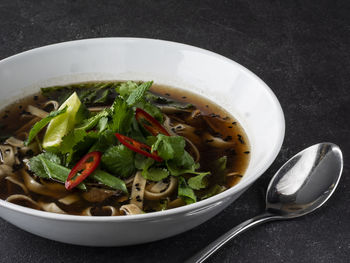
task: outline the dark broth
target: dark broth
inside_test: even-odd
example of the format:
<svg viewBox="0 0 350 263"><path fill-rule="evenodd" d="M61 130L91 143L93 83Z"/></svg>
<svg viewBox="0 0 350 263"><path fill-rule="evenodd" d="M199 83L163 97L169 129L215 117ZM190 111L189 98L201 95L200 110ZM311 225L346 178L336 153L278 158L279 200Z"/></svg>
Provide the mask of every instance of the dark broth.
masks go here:
<svg viewBox="0 0 350 263"><path fill-rule="evenodd" d="M198 149L200 153L200 171L209 171L213 174L208 177L210 185L219 184L225 188L229 188L238 183L245 171L248 165L250 157L250 148L248 139L243 129L234 117L218 105L196 94L179 89L166 86L156 85L152 85L151 92L162 97L169 98L183 104L192 104L201 113L197 116L191 119L191 113L187 112L167 113L173 123L177 123L180 118L183 124L189 125L195 128L195 137L190 139ZM42 108L43 103L47 101L47 98L38 93L18 101L0 111L0 138L3 144L3 139L9 135L16 136L15 131L17 130L28 122L28 118L24 117L27 113L25 110L28 105L33 105ZM112 206L118 209L122 204L128 202L124 195L113 196L100 203L90 203L83 198L71 205L65 205L57 201L57 198L48 197L31 192L28 194L33 200L41 202L53 202L66 212L70 214L81 214L86 207L93 207L94 215L107 215L101 208L104 206ZM11 195L24 193L22 189L7 182L0 177L0 198L5 199ZM226 176L223 182L222 175L218 175L213 168L212 162L223 156L227 156L227 169L226 173L236 173L232 176ZM155 201L145 200L144 207L146 212L161 210L165 200ZM205 139L208 133L223 140L228 143L232 143L232 147L217 148L212 146L213 141L210 139ZM208 193L204 191L196 191L196 194L199 199ZM175 192L170 198L170 201L176 199L177 196ZM79 195L83 193L75 189L72 193ZM182 204L169 205L168 208L175 207ZM42 182L43 179L36 178L37 182ZM86 83L85 85L92 85L95 83ZM29 206L28 204L22 203L21 205ZM56 99L58 98L52 97L49 99Z"/></svg>

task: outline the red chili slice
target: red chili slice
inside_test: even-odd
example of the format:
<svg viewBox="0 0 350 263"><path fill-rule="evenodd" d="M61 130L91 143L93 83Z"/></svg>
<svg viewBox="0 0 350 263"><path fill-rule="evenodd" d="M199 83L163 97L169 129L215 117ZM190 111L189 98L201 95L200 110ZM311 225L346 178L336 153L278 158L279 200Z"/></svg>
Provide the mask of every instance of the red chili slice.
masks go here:
<svg viewBox="0 0 350 263"><path fill-rule="evenodd" d="M118 133L115 134L115 135L120 142L128 148L134 151L147 157L149 157L159 162L163 161L163 159L155 152L152 153L151 151L151 147L149 147L149 146L134 140L131 138Z"/></svg>
<svg viewBox="0 0 350 263"><path fill-rule="evenodd" d="M100 152L94 151L96 152L91 152L85 155L73 168L70 172L67 179L65 183L65 187L67 190L71 190L79 184L95 170L98 166L100 162L102 153Z"/></svg>
<svg viewBox="0 0 350 263"><path fill-rule="evenodd" d="M136 113L135 117L138 122L154 136L156 136L159 134L163 134L167 136L171 136L170 135L166 129L154 118L146 112L143 110L139 108L136 108Z"/></svg>

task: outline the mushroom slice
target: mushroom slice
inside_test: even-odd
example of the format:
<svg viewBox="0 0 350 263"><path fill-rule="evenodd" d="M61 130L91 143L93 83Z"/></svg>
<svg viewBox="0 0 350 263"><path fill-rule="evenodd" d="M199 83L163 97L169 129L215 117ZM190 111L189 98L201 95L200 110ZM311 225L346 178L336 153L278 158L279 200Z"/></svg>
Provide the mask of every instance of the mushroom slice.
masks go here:
<svg viewBox="0 0 350 263"><path fill-rule="evenodd" d="M25 195L17 194L16 194L9 196L6 200L6 201L19 205L35 209L41 210L41 208L40 204L39 204L29 197Z"/></svg>
<svg viewBox="0 0 350 263"><path fill-rule="evenodd" d="M127 215L143 214L144 213L137 205L133 204L129 204L121 206L120 211Z"/></svg>
<svg viewBox="0 0 350 263"><path fill-rule="evenodd" d="M132 187L131 197L130 204L133 204L139 207L139 209L142 209L143 207L143 201L146 183L146 179L141 175L141 171L138 171L135 176Z"/></svg>
<svg viewBox="0 0 350 263"><path fill-rule="evenodd" d="M145 194L144 192L145 199L150 200L157 200L170 196L177 187L177 180L175 177L171 177L169 183L165 189L164 191L164 187L162 190L162 187L164 183L163 182L159 182L149 189L145 189Z"/></svg>
<svg viewBox="0 0 350 263"><path fill-rule="evenodd" d="M82 194L83 198L89 202L102 202L108 198L116 194L117 192L117 191L99 188L93 187L86 192L85 192Z"/></svg>
<svg viewBox="0 0 350 263"><path fill-rule="evenodd" d="M179 198L176 199L168 203L168 208L174 208L186 205L186 204L183 199Z"/></svg>
<svg viewBox="0 0 350 263"><path fill-rule="evenodd" d="M32 114L33 115L38 117L42 119L48 116L49 113L43 110L31 105L28 105L26 109L26 111Z"/></svg>
<svg viewBox="0 0 350 263"><path fill-rule="evenodd" d="M44 211L55 213L66 214L66 212L64 211L53 202L49 203L39 202L39 204Z"/></svg>

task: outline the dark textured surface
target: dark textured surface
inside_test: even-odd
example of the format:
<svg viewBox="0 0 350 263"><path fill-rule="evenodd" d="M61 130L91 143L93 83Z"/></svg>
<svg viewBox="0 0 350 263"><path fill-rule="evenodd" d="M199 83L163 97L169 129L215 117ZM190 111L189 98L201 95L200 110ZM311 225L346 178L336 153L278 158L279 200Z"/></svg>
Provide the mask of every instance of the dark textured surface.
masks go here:
<svg viewBox="0 0 350 263"><path fill-rule="evenodd" d="M95 37L119 37L124 36L157 38L185 43L211 50L234 60L252 70L268 84L278 97L284 110L286 121L286 137L280 154L269 170L236 202L216 217L196 228L178 236L149 244L120 248L89 248L62 244L37 237L21 230L0 219L0 262L180 262L240 222L257 214L263 209L264 190L271 176L287 159L303 148L321 141L331 141L341 146L345 159L343 177L336 193L322 209L311 215L292 221L270 223L247 232L232 241L211 258L209 262L350 262L350 182L348 157L350 153L350 1L255 1L249 0L233 1L115 1L27 1L1 0L0 5L0 59L32 48L63 41Z"/></svg>

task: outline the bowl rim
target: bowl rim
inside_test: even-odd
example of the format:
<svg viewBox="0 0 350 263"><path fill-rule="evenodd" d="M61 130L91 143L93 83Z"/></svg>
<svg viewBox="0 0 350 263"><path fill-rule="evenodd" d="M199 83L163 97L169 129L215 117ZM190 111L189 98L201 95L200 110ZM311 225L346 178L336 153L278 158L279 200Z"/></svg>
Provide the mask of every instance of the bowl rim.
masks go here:
<svg viewBox="0 0 350 263"><path fill-rule="evenodd" d="M217 53L201 48L190 45L172 41L157 39L129 37L108 37L104 38L92 38L77 40L63 42L47 45L22 52L0 60L0 64L28 54L32 55L38 52L45 51L53 51L57 48L74 45L94 43L102 42L127 41L141 42L148 43L152 42L156 44L173 46L181 48L181 47L211 56L223 61L233 64L246 74L257 80L269 95L277 107L279 115L280 133L276 142L276 146L271 153L264 166L260 167L260 169L246 180L242 181L223 192L209 198L195 203L163 211L142 214L123 216L106 216L90 217L78 215L70 215L54 213L32 209L11 203L4 200L0 199L0 206L32 216L60 221L105 222L115 222L148 220L152 220L177 214L192 212L219 202L229 197L234 194L245 190L263 174L273 162L281 149L285 134L285 120L282 108L276 96L266 83L250 70L235 61Z"/></svg>

